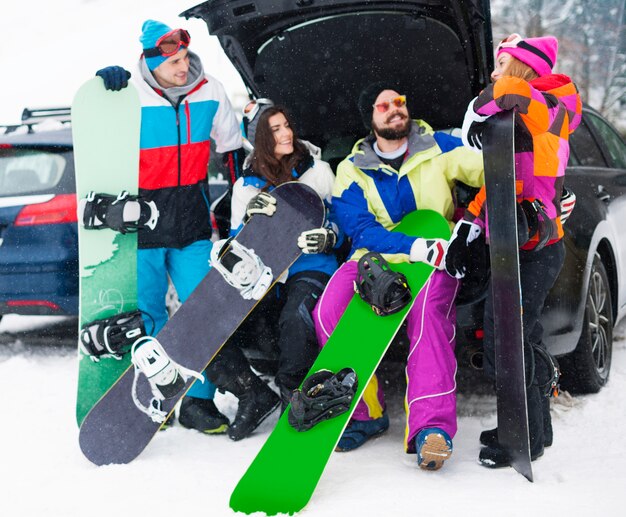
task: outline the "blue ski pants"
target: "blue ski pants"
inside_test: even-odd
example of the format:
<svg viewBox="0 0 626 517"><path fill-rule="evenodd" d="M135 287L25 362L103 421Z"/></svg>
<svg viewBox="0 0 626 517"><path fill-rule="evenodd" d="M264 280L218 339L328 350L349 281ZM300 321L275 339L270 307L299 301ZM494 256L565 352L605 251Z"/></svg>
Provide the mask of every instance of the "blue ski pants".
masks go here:
<svg viewBox="0 0 626 517"><path fill-rule="evenodd" d="M168 314L166 304L166 296L168 288L168 274L175 287L180 301L184 303L195 288L210 270L209 259L212 246L212 242L208 240L199 240L181 249L171 248L159 248L139 249L137 257L138 283L138 308L149 315L154 320L154 330L150 333L155 336L168 321ZM205 379L204 383L196 381L187 392L187 396L205 399L213 399L216 389L203 372ZM153 322L144 316L147 331L153 327Z"/></svg>

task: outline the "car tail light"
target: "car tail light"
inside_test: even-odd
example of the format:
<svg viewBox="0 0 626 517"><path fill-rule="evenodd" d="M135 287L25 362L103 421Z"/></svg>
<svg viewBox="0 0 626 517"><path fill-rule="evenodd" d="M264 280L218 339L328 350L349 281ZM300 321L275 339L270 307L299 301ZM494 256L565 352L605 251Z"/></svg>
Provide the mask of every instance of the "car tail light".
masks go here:
<svg viewBox="0 0 626 517"><path fill-rule="evenodd" d="M19 307L34 306L45 307L57 311L61 310L60 306L55 303L49 301L43 300L13 300L5 303L9 307Z"/></svg>
<svg viewBox="0 0 626 517"><path fill-rule="evenodd" d="M19 213L14 223L15 226L26 226L50 224L68 223L77 222L77 202L75 194L64 194L56 196L48 202L29 205L25 206Z"/></svg>

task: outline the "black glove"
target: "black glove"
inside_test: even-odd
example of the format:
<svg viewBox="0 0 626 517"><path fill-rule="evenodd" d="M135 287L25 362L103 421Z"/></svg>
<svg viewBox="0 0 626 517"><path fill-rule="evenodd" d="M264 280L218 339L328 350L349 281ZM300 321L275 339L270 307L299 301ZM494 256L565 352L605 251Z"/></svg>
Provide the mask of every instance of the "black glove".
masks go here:
<svg viewBox="0 0 626 517"><path fill-rule="evenodd" d="M104 82L105 89L114 91L118 91L128 86L128 81L131 76L130 72L119 66L110 66L105 68L98 70L95 75L101 77Z"/></svg>
<svg viewBox="0 0 626 517"><path fill-rule="evenodd" d="M447 273L451 276L459 279L465 276L469 262L469 244L479 236L481 232L480 228L477 224L464 220L460 220L455 227L453 233L449 242L445 258L445 268Z"/></svg>
<svg viewBox="0 0 626 517"><path fill-rule="evenodd" d="M334 231L328 228L320 228L302 232L299 237L297 243L302 250L306 254L329 253L334 247L337 241L337 236Z"/></svg>
<svg viewBox="0 0 626 517"><path fill-rule="evenodd" d="M477 98L475 98L468 105L461 129L461 137L464 145L469 148L477 152L482 151L482 136L484 128L484 122L489 118L488 116L480 115L474 111L474 105Z"/></svg>
<svg viewBox="0 0 626 517"><path fill-rule="evenodd" d="M472 122L467 132L467 140L471 146L479 150L482 150L482 137L486 122Z"/></svg>

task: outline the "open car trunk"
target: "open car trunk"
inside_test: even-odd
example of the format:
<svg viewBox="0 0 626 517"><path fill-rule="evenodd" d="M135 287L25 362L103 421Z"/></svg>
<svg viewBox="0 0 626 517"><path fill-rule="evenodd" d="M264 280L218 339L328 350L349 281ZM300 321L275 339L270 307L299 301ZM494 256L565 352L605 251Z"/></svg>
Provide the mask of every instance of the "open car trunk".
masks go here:
<svg viewBox="0 0 626 517"><path fill-rule="evenodd" d="M356 104L361 90L370 83L383 80L400 93L406 94L411 117L424 119L436 128L460 126L468 102L487 84L493 63L491 27L488 0L418 0L388 1L354 0L209 0L183 12L181 16L202 18L207 24L210 34L217 36L227 55L239 72L253 97L269 97L276 103L285 105L294 116L299 136L322 146L326 160L346 155L353 142L365 133Z"/></svg>

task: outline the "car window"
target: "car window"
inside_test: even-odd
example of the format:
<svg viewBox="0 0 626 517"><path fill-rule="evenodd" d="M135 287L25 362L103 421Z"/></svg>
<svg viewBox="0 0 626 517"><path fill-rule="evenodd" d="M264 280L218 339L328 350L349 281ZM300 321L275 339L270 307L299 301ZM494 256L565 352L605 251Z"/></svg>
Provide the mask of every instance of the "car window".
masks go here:
<svg viewBox="0 0 626 517"><path fill-rule="evenodd" d="M586 123L584 118L578 127L570 137L570 165L601 167L606 168L607 164L597 144Z"/></svg>
<svg viewBox="0 0 626 517"><path fill-rule="evenodd" d="M593 114L588 114L589 123L595 128L607 149L615 166L619 168L626 169L626 145L612 127L601 118Z"/></svg>
<svg viewBox="0 0 626 517"><path fill-rule="evenodd" d="M66 160L62 155L38 150L11 148L0 148L0 195L6 196L50 190L58 184L66 167Z"/></svg>

